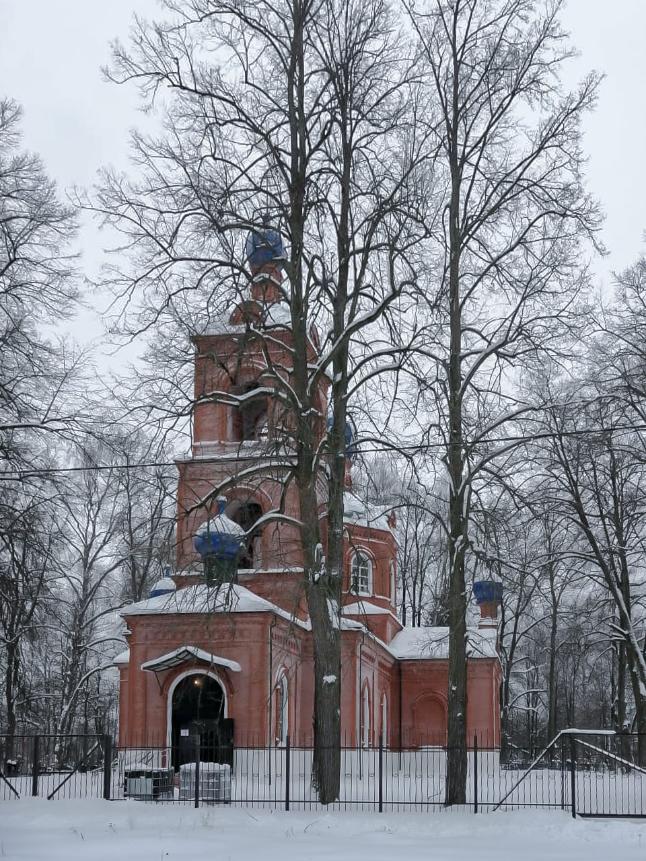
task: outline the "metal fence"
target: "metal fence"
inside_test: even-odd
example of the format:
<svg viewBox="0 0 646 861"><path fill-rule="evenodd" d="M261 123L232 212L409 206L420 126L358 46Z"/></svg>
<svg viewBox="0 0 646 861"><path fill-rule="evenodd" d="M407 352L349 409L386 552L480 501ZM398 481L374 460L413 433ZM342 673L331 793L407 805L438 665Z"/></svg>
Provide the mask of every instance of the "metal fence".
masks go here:
<svg viewBox="0 0 646 861"><path fill-rule="evenodd" d="M520 751L501 759L499 750L481 745L475 738L467 754L467 788L465 805L445 807L445 787L448 750L444 747L387 748L381 744L372 748L342 747L339 798L326 809L343 810L424 812L466 809L478 813L521 808L550 808L570 811L574 815L617 816L646 816L646 737L598 732L564 731L532 762ZM253 744L224 748L211 746L198 736L182 739L181 747L145 744L118 748L109 736L19 736L10 740L0 735L0 801L38 795L49 799L93 797L195 805L215 804L300 810L321 810L313 773L313 749L309 746L270 747Z"/></svg>

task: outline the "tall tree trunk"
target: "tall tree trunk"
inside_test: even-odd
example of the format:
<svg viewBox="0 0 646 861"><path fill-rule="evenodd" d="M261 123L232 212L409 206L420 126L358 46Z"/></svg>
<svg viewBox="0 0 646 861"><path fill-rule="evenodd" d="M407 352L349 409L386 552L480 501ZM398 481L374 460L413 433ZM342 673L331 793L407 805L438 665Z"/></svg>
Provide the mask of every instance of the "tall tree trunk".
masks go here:
<svg viewBox="0 0 646 861"><path fill-rule="evenodd" d="M550 634L548 680L548 701L547 742L551 741L556 736L557 728L557 682L556 661L558 625L558 598L555 587L555 580L554 561L550 559L548 566L551 602L550 611Z"/></svg>
<svg viewBox="0 0 646 861"><path fill-rule="evenodd" d="M467 754L466 723L467 693L465 556L468 524L467 497L463 482L464 459L463 444L462 390L461 362L462 358L462 337L460 291L460 230L459 226L460 182L457 147L457 103L458 93L456 80L454 88L454 133L450 154L452 183L449 217L450 252L449 271L450 317L450 346L448 387L449 448L448 452L449 492L449 586L448 609L449 643L448 694L448 742L445 804L466 804Z"/></svg>
<svg viewBox="0 0 646 861"><path fill-rule="evenodd" d="M5 733L5 761L14 757L15 739L17 725L16 702L16 690L20 667L19 649L17 643L13 642L6 645L5 696L6 728Z"/></svg>

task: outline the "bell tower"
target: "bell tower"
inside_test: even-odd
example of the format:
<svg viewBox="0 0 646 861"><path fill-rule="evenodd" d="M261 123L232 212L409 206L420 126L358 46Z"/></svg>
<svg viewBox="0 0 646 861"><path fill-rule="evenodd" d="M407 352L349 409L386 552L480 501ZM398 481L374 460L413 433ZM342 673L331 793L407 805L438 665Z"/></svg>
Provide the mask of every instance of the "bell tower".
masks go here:
<svg viewBox="0 0 646 861"><path fill-rule="evenodd" d="M299 528L271 517L279 512L298 519L298 501L295 487L288 483L291 444L289 415L275 394L294 363L289 294L284 285L284 250L280 234L265 221L262 227L248 235L245 250L250 275L247 295L240 298L228 318L214 323L192 339L195 346L193 432L190 457L178 461L177 557L176 580L179 584L201 580L205 572L195 545L195 535L202 534L211 519L222 513L244 529L245 537L238 558L237 581L282 606L285 602L284 586L289 579L302 583L302 555ZM320 425L319 433L324 434L328 380L323 379L318 392L319 407L313 421ZM289 612L294 612L294 596L287 596ZM312 361L317 353L312 339Z"/></svg>

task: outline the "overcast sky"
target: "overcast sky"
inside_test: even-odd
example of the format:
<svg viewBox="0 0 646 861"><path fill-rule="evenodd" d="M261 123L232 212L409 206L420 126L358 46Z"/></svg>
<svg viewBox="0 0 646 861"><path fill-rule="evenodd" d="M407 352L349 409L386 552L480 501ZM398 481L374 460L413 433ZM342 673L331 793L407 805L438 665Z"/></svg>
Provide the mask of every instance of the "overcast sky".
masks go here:
<svg viewBox="0 0 646 861"><path fill-rule="evenodd" d="M42 155L49 171L63 189L75 184L91 185L99 165L127 166L127 131L139 121L134 90L105 83L99 70L109 57L108 41L116 36L126 37L133 12L152 18L158 8L156 0L0 0L0 94L15 97L24 107L25 144ZM606 73L597 110L586 122L584 147L589 157L587 173L590 189L599 199L607 216L603 239L611 255L595 265L601 281L610 282L610 273L628 266L642 250L646 219L646 0L569 0L563 20L581 54L572 70L572 84L590 68ZM86 270L92 271L100 260L101 236L86 228L82 236Z"/></svg>

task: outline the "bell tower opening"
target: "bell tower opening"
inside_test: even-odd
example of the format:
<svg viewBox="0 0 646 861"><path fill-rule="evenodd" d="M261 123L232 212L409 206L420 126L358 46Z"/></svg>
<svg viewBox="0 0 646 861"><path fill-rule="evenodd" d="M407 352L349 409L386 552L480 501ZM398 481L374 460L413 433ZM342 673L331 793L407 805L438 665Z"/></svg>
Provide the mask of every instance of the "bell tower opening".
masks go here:
<svg viewBox="0 0 646 861"><path fill-rule="evenodd" d="M264 395L259 395L255 397L246 397L239 406L233 408L232 421L232 440L241 442L265 439L268 433L268 398ZM233 393L239 396L249 395L260 387L259 381L255 381L234 389Z"/></svg>
<svg viewBox="0 0 646 861"><path fill-rule="evenodd" d="M262 563L261 542L261 529L253 530L254 525L262 515L262 508L258 503L251 501L240 503L235 501L227 508L227 515L236 523L243 528L248 535L238 557L238 570L248 570L260 568Z"/></svg>

